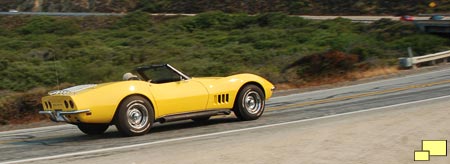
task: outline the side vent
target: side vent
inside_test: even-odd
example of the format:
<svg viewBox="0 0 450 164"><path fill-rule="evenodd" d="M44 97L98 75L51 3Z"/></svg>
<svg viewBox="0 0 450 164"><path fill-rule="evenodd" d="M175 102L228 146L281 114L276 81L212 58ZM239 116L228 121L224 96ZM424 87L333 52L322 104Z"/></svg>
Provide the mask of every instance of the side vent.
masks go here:
<svg viewBox="0 0 450 164"><path fill-rule="evenodd" d="M221 94L213 96L215 97L215 100L216 104L227 104L229 101L229 94Z"/></svg>

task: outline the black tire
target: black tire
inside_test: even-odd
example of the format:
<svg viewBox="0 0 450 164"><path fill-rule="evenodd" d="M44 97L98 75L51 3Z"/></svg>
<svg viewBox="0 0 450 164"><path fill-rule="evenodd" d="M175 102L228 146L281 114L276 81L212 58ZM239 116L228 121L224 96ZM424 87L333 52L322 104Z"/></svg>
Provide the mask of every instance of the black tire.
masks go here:
<svg viewBox="0 0 450 164"><path fill-rule="evenodd" d="M191 119L195 122L202 123L206 122L210 119L209 115L208 117L203 117L195 118Z"/></svg>
<svg viewBox="0 0 450 164"><path fill-rule="evenodd" d="M244 121L257 119L263 114L265 106L265 95L261 88L258 87L254 85L250 84L243 87L239 92L235 101L233 111L237 117L239 119Z"/></svg>
<svg viewBox="0 0 450 164"><path fill-rule="evenodd" d="M110 124L77 124L77 127L84 133L88 135L98 135L102 134L108 129L109 125Z"/></svg>
<svg viewBox="0 0 450 164"><path fill-rule="evenodd" d="M118 130L122 135L127 136L137 136L147 134L153 124L154 118L154 111L152 106L148 100L140 96L131 96L126 98L125 98L119 106L116 117L115 123Z"/></svg>

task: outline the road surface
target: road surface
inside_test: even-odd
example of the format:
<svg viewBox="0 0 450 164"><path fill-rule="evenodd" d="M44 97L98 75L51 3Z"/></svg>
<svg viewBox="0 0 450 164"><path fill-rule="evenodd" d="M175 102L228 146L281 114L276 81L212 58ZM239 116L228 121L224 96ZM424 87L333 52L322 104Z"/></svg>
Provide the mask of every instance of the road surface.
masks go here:
<svg viewBox="0 0 450 164"><path fill-rule="evenodd" d="M0 163L115 163L148 163L152 162L177 163L325 163L413 163L414 150L421 150L421 140L450 140L450 95L450 68L432 72L339 88L302 93L294 93L290 95L275 97L268 101L266 111L259 120L241 122L232 117L216 117L204 125L188 121L157 125L152 129L151 133L143 136L127 138L121 137L115 128L111 127L106 134L99 136L86 136L73 126L69 125L4 132L0 132ZM450 163L449 157L431 157L432 163Z"/></svg>

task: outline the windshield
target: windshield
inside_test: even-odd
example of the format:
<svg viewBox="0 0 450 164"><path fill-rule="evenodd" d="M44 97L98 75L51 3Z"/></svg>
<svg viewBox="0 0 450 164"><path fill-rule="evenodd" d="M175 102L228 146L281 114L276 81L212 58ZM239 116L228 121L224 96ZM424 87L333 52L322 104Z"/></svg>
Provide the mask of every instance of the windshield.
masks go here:
<svg viewBox="0 0 450 164"><path fill-rule="evenodd" d="M137 71L138 73L144 80L149 81L152 83L165 83L170 82L179 81L183 79L187 80L189 78L184 78L188 76L183 74L169 65L167 64L163 64L165 65L155 65L143 67L138 68Z"/></svg>

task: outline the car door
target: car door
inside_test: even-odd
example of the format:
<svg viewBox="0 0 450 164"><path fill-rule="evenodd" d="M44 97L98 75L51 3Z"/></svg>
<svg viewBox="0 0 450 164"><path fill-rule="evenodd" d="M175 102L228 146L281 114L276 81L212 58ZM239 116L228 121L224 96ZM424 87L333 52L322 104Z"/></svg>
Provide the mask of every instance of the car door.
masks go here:
<svg viewBox="0 0 450 164"><path fill-rule="evenodd" d="M190 80L181 80L179 81L157 84L150 83L150 89L154 97L156 105L158 109L158 115L162 116L167 115L178 114L198 111L205 110L207 103L208 97L208 93L205 87L200 83L196 81Z"/></svg>
<svg viewBox="0 0 450 164"><path fill-rule="evenodd" d="M140 74L144 79L149 81L150 90L155 100L154 104L157 109L156 111L158 116L162 116L176 114L205 110L207 105L208 97L208 92L203 84L188 77L169 65L156 65L141 69Z"/></svg>

